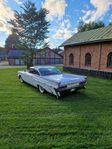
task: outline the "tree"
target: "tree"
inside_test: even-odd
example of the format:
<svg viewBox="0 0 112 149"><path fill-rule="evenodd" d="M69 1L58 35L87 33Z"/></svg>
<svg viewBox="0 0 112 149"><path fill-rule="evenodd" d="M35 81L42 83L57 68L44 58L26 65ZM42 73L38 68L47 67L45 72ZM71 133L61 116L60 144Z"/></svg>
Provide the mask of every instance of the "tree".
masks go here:
<svg viewBox="0 0 112 149"><path fill-rule="evenodd" d="M85 23L82 21L80 21L78 27L78 32L88 31L93 29L102 28L100 27L105 27L105 24L101 21L97 22L93 22Z"/></svg>
<svg viewBox="0 0 112 149"><path fill-rule="evenodd" d="M50 25L48 21L46 21L46 15L48 14L48 10L41 8L38 12L35 5L36 4L30 1L32 0L30 0L23 4L23 7L21 7L22 11L20 12L15 11L15 19L10 21L9 23L13 26L12 31L13 31L18 35L19 39L16 45L19 49L27 50L27 52L25 52L27 68L28 68L33 65L33 58L35 54L36 50L37 49L44 48L42 47L46 46L45 40L47 37L48 29L49 25Z"/></svg>
<svg viewBox="0 0 112 149"><path fill-rule="evenodd" d="M7 38L5 42L5 47L7 51L7 52L11 49L15 49L16 47L16 43L18 40L18 36L17 35L13 33L14 34L10 34Z"/></svg>

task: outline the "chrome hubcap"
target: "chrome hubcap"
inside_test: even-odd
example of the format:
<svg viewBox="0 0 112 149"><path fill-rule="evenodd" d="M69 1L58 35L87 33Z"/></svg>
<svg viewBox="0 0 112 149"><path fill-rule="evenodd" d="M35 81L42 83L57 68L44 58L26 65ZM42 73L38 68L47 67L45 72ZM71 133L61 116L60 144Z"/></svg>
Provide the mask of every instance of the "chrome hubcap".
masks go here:
<svg viewBox="0 0 112 149"><path fill-rule="evenodd" d="M20 82L23 83L23 79L21 78L20 77Z"/></svg>
<svg viewBox="0 0 112 149"><path fill-rule="evenodd" d="M44 93L44 89L40 86L39 87L39 91L42 93Z"/></svg>

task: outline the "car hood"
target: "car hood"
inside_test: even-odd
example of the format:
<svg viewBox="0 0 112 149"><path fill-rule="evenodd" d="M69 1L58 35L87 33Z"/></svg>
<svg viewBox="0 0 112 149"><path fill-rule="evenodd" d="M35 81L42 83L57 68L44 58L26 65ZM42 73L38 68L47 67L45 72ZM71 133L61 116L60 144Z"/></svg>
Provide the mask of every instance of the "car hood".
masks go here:
<svg viewBox="0 0 112 149"><path fill-rule="evenodd" d="M86 76L75 75L69 74L61 74L59 75L55 75L43 76L45 79L59 83L61 86L64 85L74 83L85 81L86 77Z"/></svg>

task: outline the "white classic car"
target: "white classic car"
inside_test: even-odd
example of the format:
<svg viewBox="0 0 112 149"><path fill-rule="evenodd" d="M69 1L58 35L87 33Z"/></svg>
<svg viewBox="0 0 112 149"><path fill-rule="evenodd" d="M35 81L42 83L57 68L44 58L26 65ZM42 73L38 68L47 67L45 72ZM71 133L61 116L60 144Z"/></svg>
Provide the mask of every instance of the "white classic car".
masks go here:
<svg viewBox="0 0 112 149"><path fill-rule="evenodd" d="M30 70L26 71L18 71L18 76L21 82L25 82L34 86L39 89L40 92L43 93L45 92L43 91L47 91L55 95L56 95L57 98L61 96L61 93L65 91L74 91L76 90L85 88L87 80L87 78L88 77L84 76L69 74L65 74L60 71L55 67L51 66L33 66L35 67L30 67Z"/></svg>

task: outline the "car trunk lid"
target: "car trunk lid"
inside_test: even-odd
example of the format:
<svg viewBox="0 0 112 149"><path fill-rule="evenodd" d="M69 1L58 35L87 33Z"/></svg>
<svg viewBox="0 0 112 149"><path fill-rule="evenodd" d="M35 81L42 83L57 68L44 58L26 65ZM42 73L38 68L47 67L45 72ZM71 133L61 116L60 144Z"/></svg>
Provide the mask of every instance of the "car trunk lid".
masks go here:
<svg viewBox="0 0 112 149"><path fill-rule="evenodd" d="M60 84L60 86L66 85L74 83L78 83L79 82L85 81L85 78L87 77L78 75L66 74L61 74L59 75L54 75L44 76L45 79L56 82Z"/></svg>

